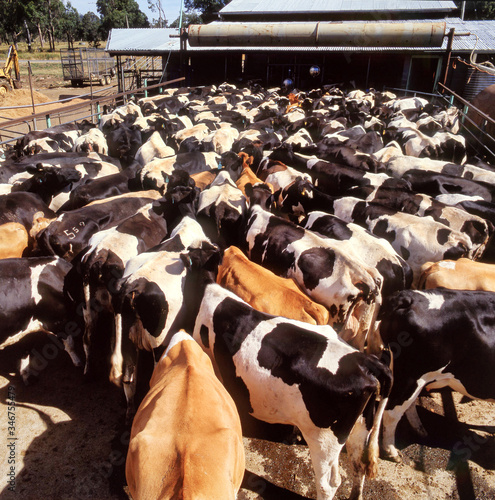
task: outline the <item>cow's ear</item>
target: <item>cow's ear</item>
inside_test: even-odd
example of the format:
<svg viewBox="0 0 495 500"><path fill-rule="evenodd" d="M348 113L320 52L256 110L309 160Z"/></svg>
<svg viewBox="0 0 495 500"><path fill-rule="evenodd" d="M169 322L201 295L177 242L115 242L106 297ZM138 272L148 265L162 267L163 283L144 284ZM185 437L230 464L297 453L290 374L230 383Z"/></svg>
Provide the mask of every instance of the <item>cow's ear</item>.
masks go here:
<svg viewBox="0 0 495 500"><path fill-rule="evenodd" d="M180 254L180 258L182 261L186 269L189 271L192 269L193 265L193 264L190 253L182 253L184 254Z"/></svg>
<svg viewBox="0 0 495 500"><path fill-rule="evenodd" d="M249 198L251 198L253 194L253 187L251 183L246 183L244 187L246 196Z"/></svg>
<svg viewBox="0 0 495 500"><path fill-rule="evenodd" d="M26 172L27 172L34 175L34 174L46 171L41 163L39 163L34 166L35 165L30 165L26 168Z"/></svg>

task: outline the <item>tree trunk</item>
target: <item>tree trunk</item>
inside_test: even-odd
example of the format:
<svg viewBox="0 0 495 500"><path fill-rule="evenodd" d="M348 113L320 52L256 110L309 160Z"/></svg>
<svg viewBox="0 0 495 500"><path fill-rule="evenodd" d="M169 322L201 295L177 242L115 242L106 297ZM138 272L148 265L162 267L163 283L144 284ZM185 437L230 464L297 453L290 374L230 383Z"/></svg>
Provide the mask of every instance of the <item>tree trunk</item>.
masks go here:
<svg viewBox="0 0 495 500"><path fill-rule="evenodd" d="M51 8L51 4L52 3L48 2L48 7L49 25L49 29L48 27L50 38L50 52L54 52L55 50L55 40L54 31L53 20L53 16Z"/></svg>
<svg viewBox="0 0 495 500"><path fill-rule="evenodd" d="M37 25L39 36L39 37L41 48L42 51L44 47L44 41L43 34L42 32L40 23L38 21Z"/></svg>
<svg viewBox="0 0 495 500"><path fill-rule="evenodd" d="M24 26L26 31L26 35L28 46L28 52L32 52L32 45L30 32L26 20L24 20Z"/></svg>

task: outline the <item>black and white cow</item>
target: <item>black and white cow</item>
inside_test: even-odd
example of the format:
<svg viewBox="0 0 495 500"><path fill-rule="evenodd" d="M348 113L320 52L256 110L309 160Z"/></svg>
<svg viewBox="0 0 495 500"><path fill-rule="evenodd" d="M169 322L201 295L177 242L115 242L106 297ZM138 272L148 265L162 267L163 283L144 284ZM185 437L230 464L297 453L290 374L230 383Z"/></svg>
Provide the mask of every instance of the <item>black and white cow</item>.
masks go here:
<svg viewBox="0 0 495 500"><path fill-rule="evenodd" d="M203 226L208 237L213 241L218 243L223 249L233 244L237 244L244 221L246 210L246 198L242 192L236 185L229 174L226 170L222 170L208 187L201 192L199 196L197 211L197 217Z"/></svg>
<svg viewBox="0 0 495 500"><path fill-rule="evenodd" d="M374 321L381 298L382 277L377 270L366 265L355 251L346 244L344 249L338 241L330 240L265 211L258 205L254 205L248 211L246 228L242 243L252 261L262 265L279 276L294 279L299 287L314 300L326 306L330 313L330 324L336 327L342 337L361 350L365 347L367 337L373 327Z"/></svg>
<svg viewBox="0 0 495 500"><path fill-rule="evenodd" d="M132 258L158 244L167 235L167 224L164 218L154 212L152 206L146 205L117 226L97 232L91 237L85 250L81 251L73 262L73 270L67 275L65 291L72 290L72 296L81 297L81 301L84 305L82 309L85 326L83 341L84 350L86 355L85 374L89 376L97 363L93 359L102 359L106 353L98 352L96 358L92 350L93 337L96 331L96 325L101 312L106 310L113 316L112 296L117 293L117 282L122 278L126 264ZM113 335L105 335L107 340L113 339ZM108 342L99 342L108 348Z"/></svg>
<svg viewBox="0 0 495 500"><path fill-rule="evenodd" d="M442 202L428 195L407 190L381 186L371 190L362 197L365 201L379 204L394 210L423 217L431 217L436 221L458 231L465 233L475 245L480 245L480 250L476 253L480 256L493 233L493 224L482 217L470 213L461 207L457 207ZM360 198L358 190L353 190L352 195Z"/></svg>
<svg viewBox="0 0 495 500"><path fill-rule="evenodd" d="M148 189L157 189L164 192L167 188L168 178L175 170L183 170L190 174L201 172L211 169L215 169L221 167L221 156L214 152L205 152L196 151L188 153L182 153L165 158L155 158L144 166L139 174L142 185Z"/></svg>
<svg viewBox="0 0 495 500"><path fill-rule="evenodd" d="M400 457L395 445L395 431L398 423L405 413L412 425L424 436L425 432L415 410L415 402L422 389L434 389L448 386L466 396L495 402L495 387L493 383L495 376L495 293L483 291L450 290L443 288L427 290L404 290L385 299L379 314L380 332L384 345L389 346L393 357L394 384L383 420L383 445L386 455L399 462Z"/></svg>
<svg viewBox="0 0 495 500"><path fill-rule="evenodd" d="M197 317L193 335L213 361L217 374L235 401L242 420L247 414L266 423L297 425L308 444L315 473L318 500L331 500L340 484L338 457L345 442L352 465L353 485L351 498L361 498L365 476L374 477L378 453L378 430L392 379L390 370L375 357L359 352L340 339L330 326L311 326L306 323L266 314L254 309L231 292L214 283L209 283L206 287ZM375 405L378 398L382 398L376 410Z"/></svg>
<svg viewBox="0 0 495 500"><path fill-rule="evenodd" d="M405 260L399 256L389 242L384 239L375 236L359 225L345 222L334 215L316 211L309 213L301 223L303 227L330 239L341 241L348 241L350 246L357 251L362 260L369 266L376 269L383 276L382 297L387 296L396 291L411 287L413 277L411 269Z"/></svg>
<svg viewBox="0 0 495 500"><path fill-rule="evenodd" d="M190 301L185 301L187 268L181 255L189 248L203 248L218 252L217 247L211 244L203 232L201 226L193 219L186 217L171 234L170 238L147 252L141 253L127 262L114 302L116 312L115 323L115 342L111 360L110 380L118 386L123 386L127 401L127 419L131 419L135 411L135 396L138 389L138 363L143 364L143 355L156 352L157 359L170 340L168 336L192 321L190 313ZM143 375L139 375L146 385L150 366L148 362Z"/></svg>
<svg viewBox="0 0 495 500"><path fill-rule="evenodd" d="M136 161L119 172L90 179L70 190L69 198L58 210L60 213L80 208L94 201L112 197L138 190L140 189L140 183L136 178L141 167Z"/></svg>
<svg viewBox="0 0 495 500"><path fill-rule="evenodd" d="M28 156L39 153L66 152L71 152L79 135L86 133L93 125L85 121L80 123L68 123L59 125L43 130L29 132L16 142L15 149L19 158L23 156Z"/></svg>
<svg viewBox="0 0 495 500"><path fill-rule="evenodd" d="M0 351L20 341L31 333L42 332L50 334L45 353L39 353L47 359L54 359L59 351L67 350L75 366L83 366L75 347L74 338L82 332L72 303L65 298L63 291L64 280L72 265L59 257L0 259L0 319L2 326L0 341ZM26 383L31 373L29 358L21 361L21 376Z"/></svg>
<svg viewBox="0 0 495 500"><path fill-rule="evenodd" d="M490 184L495 184L495 172L479 166L467 164L461 165L458 164L424 158L417 158L404 155L398 155L391 158L387 161L385 166L386 170L389 174L399 178L410 171L422 170L423 171L435 172L440 174L451 175L462 178Z"/></svg>
<svg viewBox="0 0 495 500"><path fill-rule="evenodd" d="M136 212L142 207L158 199L162 196L156 191L142 191L134 193L129 193L107 199L95 201L79 209L62 213L43 230L36 236L40 255L58 255L70 261L82 250L87 246L92 235L98 231L115 226Z"/></svg>
<svg viewBox="0 0 495 500"><path fill-rule="evenodd" d="M37 167L29 168L25 171L32 176L21 182L15 183L12 187L12 192L22 191L35 193L39 195L42 200L48 205L50 205L53 197L60 193L65 187L72 188L72 185L81 180L82 174L79 170L73 169L68 169L56 167L43 167L40 163ZM57 208L50 207L55 210Z"/></svg>

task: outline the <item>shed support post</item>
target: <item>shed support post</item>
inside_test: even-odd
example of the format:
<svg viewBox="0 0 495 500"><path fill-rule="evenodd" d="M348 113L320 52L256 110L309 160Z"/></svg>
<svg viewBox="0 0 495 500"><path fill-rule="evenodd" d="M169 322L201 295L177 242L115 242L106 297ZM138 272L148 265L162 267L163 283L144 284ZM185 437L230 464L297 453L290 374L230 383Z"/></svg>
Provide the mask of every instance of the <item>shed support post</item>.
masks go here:
<svg viewBox="0 0 495 500"><path fill-rule="evenodd" d="M444 64L444 73L443 84L447 86L447 79L452 51L455 29L451 28L448 34L448 39L446 53L445 53L443 62Z"/></svg>

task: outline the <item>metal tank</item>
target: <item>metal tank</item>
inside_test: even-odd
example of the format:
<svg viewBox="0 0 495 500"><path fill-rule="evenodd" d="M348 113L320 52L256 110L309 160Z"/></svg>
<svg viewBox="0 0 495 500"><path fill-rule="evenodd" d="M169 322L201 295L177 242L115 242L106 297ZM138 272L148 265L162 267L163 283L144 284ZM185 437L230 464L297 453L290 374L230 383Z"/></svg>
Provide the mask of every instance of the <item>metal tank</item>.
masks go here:
<svg viewBox="0 0 495 500"><path fill-rule="evenodd" d="M191 47L225 46L238 46L242 47L251 46L339 46L344 45L388 47L408 46L425 47L441 46L445 35L446 23L442 22L402 22L398 23L356 22L304 22L282 23L214 23L206 25L190 25L188 29L188 41Z"/></svg>

